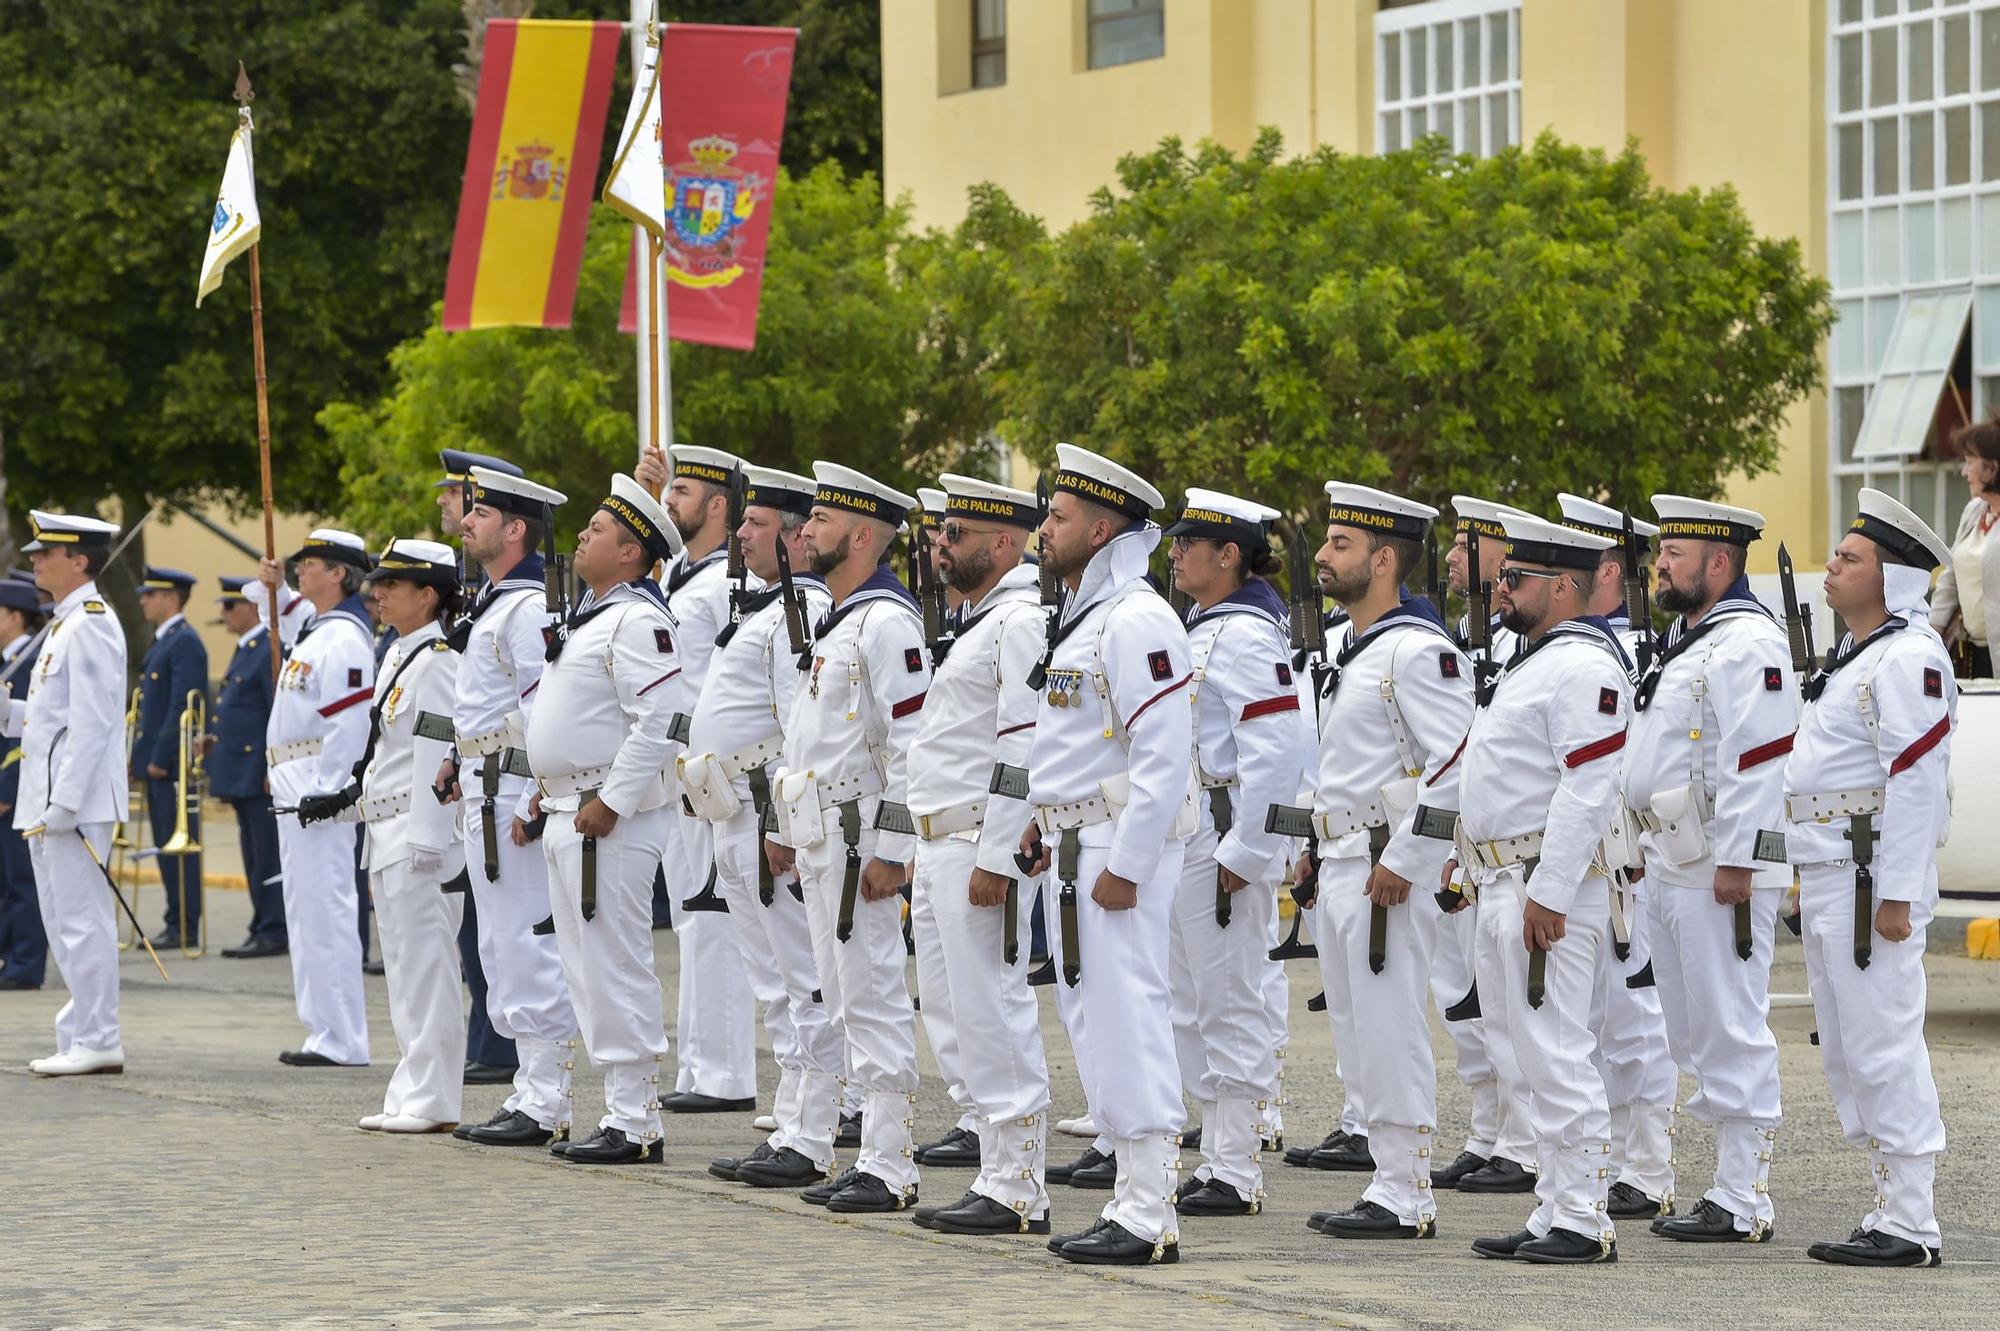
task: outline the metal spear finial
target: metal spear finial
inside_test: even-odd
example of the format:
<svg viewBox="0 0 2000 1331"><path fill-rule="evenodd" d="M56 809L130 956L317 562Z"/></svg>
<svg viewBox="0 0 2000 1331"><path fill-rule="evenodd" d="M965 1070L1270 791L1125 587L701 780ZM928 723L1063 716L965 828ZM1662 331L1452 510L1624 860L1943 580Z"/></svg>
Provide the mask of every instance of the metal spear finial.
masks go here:
<svg viewBox="0 0 2000 1331"><path fill-rule="evenodd" d="M239 60L239 69L232 98L246 109L254 99L255 94L243 62Z"/></svg>

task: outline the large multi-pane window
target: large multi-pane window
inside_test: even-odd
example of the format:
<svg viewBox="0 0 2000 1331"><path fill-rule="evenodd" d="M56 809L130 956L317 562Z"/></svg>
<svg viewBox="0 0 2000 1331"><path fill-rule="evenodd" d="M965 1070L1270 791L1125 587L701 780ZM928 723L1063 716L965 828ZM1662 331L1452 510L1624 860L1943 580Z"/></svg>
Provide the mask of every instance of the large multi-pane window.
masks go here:
<svg viewBox="0 0 2000 1331"><path fill-rule="evenodd" d="M1088 0L1086 15L1088 68L1096 69L1164 56L1164 0Z"/></svg>
<svg viewBox="0 0 2000 1331"><path fill-rule="evenodd" d="M1385 152L1403 149L1427 135L1441 135L1459 152L1486 156L1520 141L1520 0L1432 0L1428 3L1383 8L1376 16L1376 56L1377 148Z"/></svg>
<svg viewBox="0 0 2000 1331"><path fill-rule="evenodd" d="M1955 426L2000 407L2000 0L1828 0L1830 19L1828 98L1829 266L1838 316L1830 347L1831 487L1832 530L1841 530L1864 484L1895 494L1943 533L1950 534L1968 495L1948 446Z"/></svg>

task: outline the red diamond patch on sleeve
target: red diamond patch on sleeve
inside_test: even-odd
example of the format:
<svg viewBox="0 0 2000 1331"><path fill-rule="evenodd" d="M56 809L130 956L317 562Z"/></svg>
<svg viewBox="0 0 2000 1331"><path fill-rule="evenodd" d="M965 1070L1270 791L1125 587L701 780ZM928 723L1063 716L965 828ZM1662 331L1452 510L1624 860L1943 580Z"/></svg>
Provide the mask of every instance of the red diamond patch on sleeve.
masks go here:
<svg viewBox="0 0 2000 1331"><path fill-rule="evenodd" d="M1156 681L1166 681L1171 675L1171 660L1168 652L1162 650L1149 653L1147 658L1152 678Z"/></svg>
<svg viewBox="0 0 2000 1331"><path fill-rule="evenodd" d="M1764 686L1767 691L1782 691L1783 685L1783 670L1778 667L1766 667L1764 671Z"/></svg>

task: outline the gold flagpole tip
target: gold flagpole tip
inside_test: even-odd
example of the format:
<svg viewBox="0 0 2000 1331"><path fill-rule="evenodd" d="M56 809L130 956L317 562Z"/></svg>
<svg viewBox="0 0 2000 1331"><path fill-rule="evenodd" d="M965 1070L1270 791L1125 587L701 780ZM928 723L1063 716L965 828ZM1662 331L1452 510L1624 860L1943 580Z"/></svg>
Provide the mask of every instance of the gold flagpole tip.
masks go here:
<svg viewBox="0 0 2000 1331"><path fill-rule="evenodd" d="M246 108L254 100L255 94L243 62L239 60L239 68L233 95L233 99Z"/></svg>

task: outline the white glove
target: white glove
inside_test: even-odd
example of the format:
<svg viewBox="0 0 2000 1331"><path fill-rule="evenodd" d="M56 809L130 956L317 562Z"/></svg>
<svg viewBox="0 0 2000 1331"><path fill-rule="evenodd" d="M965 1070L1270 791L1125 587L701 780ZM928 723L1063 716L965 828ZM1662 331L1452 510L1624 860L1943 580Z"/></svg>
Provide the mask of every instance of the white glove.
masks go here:
<svg viewBox="0 0 2000 1331"><path fill-rule="evenodd" d="M412 844L409 848L409 867L413 874L427 875L440 872L444 864L443 850Z"/></svg>
<svg viewBox="0 0 2000 1331"><path fill-rule="evenodd" d="M75 831L78 826L78 816L75 811L56 805L51 805L46 809L43 822L46 835L67 834Z"/></svg>

